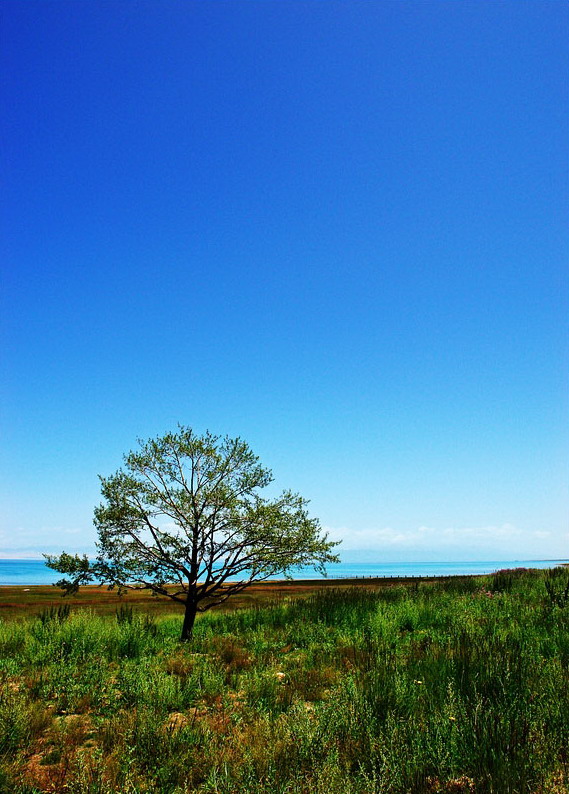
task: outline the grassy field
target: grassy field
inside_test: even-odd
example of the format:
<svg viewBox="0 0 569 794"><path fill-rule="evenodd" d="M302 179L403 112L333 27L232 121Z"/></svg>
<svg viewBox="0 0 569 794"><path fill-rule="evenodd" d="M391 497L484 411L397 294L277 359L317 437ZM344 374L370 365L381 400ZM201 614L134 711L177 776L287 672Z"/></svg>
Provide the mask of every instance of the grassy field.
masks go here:
<svg viewBox="0 0 569 794"><path fill-rule="evenodd" d="M149 591L127 591L120 597L115 590L110 590L105 586L92 585L81 587L78 593L64 597L61 590L51 585L27 586L0 586L0 619L8 620L25 618L39 614L52 607L57 608L61 605L68 605L72 612L81 609L87 609L99 615L113 614L123 606L133 607L133 611L151 615L155 617L182 614L183 607L168 599L154 597ZM270 581L253 585L245 591L232 597L223 607L224 611L261 606L292 597L305 596L325 588L343 589L357 587L363 587L370 590L411 582L409 578L387 578L331 579ZM428 580L416 576L412 584Z"/></svg>
<svg viewBox="0 0 569 794"><path fill-rule="evenodd" d="M178 644L181 616L146 613L143 603L125 602L109 614L94 614L93 603L72 611L45 603L34 617L0 622L0 793L5 794L111 794L188 794L192 792L235 794L370 794L374 792L496 792L558 794L569 790L569 568L374 588L329 586L314 592L292 588L253 595L257 604L200 618L191 645Z"/></svg>

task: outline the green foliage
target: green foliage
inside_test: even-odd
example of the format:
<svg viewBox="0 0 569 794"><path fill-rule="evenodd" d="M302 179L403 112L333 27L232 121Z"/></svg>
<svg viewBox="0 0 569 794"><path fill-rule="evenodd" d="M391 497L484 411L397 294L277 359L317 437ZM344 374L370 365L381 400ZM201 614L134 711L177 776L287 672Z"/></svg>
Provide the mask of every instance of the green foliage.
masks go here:
<svg viewBox="0 0 569 794"><path fill-rule="evenodd" d="M134 616L133 609L131 605L126 605L122 604L117 608L115 613L117 622L119 625L125 623L132 624Z"/></svg>
<svg viewBox="0 0 569 794"><path fill-rule="evenodd" d="M197 611L206 611L252 584L279 574L288 575L293 567L312 566L325 574L325 565L338 559L332 552L334 545L322 532L317 518L309 518L306 499L287 490L275 499L263 498L259 492L273 481L270 470L262 466L244 440L224 438L207 433L199 437L191 429L180 426L178 432L140 443L140 449L125 456L123 469L108 477L100 477L103 501L95 510L94 522L99 536L97 561L64 553L58 556L45 555L48 566L68 576L57 583L66 593L75 593L80 586L95 580L110 587L144 589L184 604L187 610L181 639L189 638Z"/></svg>
<svg viewBox="0 0 569 794"><path fill-rule="evenodd" d="M69 617L70 612L70 608L68 604L63 604L56 607L52 606L42 611L38 614L38 620L45 626L51 623L61 623Z"/></svg>
<svg viewBox="0 0 569 794"><path fill-rule="evenodd" d="M568 606L569 602L569 568L559 566L547 571L544 578L544 584L549 606L562 609Z"/></svg>
<svg viewBox="0 0 569 794"><path fill-rule="evenodd" d="M562 794L569 780L569 610L550 603L545 582L554 582L555 594L564 590L567 573L514 574L511 588L491 590L489 580L475 586L434 583L419 587L327 589L305 598L232 613L207 613L198 620L191 647L177 643L181 622L175 617L153 622L126 609L104 619L87 612L72 613L67 619L0 624L0 787L14 794L60 791L75 794L180 794L222 792L229 794L392 794L452 792Z"/></svg>

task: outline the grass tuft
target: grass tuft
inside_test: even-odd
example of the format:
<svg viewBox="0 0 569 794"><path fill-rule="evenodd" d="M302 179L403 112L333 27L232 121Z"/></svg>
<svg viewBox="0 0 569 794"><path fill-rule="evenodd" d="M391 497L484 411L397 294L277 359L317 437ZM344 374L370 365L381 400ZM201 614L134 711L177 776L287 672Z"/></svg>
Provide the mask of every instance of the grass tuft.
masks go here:
<svg viewBox="0 0 569 794"><path fill-rule="evenodd" d="M551 572L505 571L489 576L372 589L331 587L315 593L225 613L208 613L197 622L192 644L179 644L180 618L152 616L123 604L114 615L100 616L90 611L49 611L29 620L0 623L0 794L112 794L274 794L566 794L569 777L569 569L555 569Z"/></svg>

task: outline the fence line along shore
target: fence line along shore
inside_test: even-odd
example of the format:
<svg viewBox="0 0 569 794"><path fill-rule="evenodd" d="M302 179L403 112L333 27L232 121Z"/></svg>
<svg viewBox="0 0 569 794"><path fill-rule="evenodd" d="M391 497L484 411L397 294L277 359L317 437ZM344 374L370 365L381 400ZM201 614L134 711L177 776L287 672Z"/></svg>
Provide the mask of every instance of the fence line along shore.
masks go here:
<svg viewBox="0 0 569 794"><path fill-rule="evenodd" d="M114 614L123 604L153 616L180 614L182 607L169 599L155 596L147 590L129 590L122 595L105 585L87 584L74 594L65 596L54 584L28 585L0 585L0 619L10 620L30 617L41 614L45 609L57 608L65 603L72 609L86 609L98 614ZM494 574L467 573L439 574L387 574L383 576L363 575L352 576L339 574L326 577L309 579L278 579L255 583L242 592L231 597L220 609L231 610L247 607L260 607L274 603L281 598L304 597L323 589L348 589L352 587L374 589L395 586L410 586L414 588L423 583L445 582L483 579Z"/></svg>

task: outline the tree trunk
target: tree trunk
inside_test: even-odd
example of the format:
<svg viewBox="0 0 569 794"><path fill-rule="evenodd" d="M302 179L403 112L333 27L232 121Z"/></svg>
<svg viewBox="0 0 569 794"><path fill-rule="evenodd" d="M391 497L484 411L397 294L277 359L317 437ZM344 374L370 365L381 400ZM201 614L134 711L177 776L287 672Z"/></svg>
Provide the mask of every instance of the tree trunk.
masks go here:
<svg viewBox="0 0 569 794"><path fill-rule="evenodd" d="M193 628L197 611L197 604L195 601L188 598L186 602L184 618L181 636L180 639L183 642L187 642L191 640L192 636Z"/></svg>

